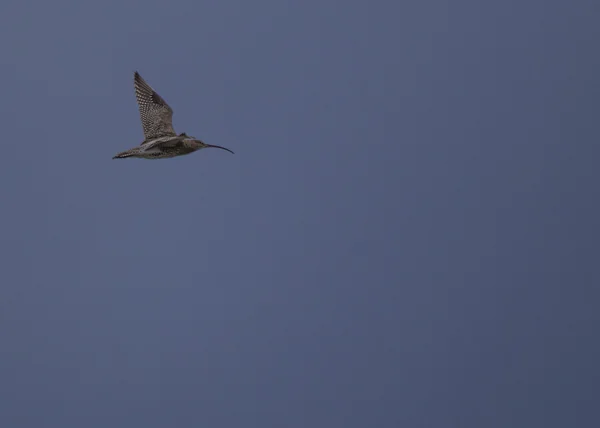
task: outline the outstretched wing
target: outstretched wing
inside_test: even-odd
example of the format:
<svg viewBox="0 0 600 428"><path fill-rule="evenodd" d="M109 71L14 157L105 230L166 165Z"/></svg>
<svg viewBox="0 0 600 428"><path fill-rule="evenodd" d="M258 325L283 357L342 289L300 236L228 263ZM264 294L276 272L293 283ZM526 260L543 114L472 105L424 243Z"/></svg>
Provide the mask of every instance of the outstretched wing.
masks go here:
<svg viewBox="0 0 600 428"><path fill-rule="evenodd" d="M152 89L136 71L134 75L134 82L136 97L140 113L143 130L145 138L145 142L159 137L168 136L176 136L172 123L173 111L163 98Z"/></svg>

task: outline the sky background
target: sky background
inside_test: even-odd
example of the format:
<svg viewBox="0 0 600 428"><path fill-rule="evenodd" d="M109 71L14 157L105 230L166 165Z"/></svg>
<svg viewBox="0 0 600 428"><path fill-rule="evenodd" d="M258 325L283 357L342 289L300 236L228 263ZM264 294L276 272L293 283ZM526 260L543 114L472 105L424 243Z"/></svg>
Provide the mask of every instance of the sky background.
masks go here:
<svg viewBox="0 0 600 428"><path fill-rule="evenodd" d="M343 1L40 1L4 0L0 5L0 110L2 126L0 173L0 426L8 428L202 427L317 428L412 427L600 427L599 254L599 142L600 8L597 1L518 0L487 2L473 0ZM111 160L113 155L144 140L132 85L136 69L173 108L175 130L236 151L207 150L169 160Z"/></svg>

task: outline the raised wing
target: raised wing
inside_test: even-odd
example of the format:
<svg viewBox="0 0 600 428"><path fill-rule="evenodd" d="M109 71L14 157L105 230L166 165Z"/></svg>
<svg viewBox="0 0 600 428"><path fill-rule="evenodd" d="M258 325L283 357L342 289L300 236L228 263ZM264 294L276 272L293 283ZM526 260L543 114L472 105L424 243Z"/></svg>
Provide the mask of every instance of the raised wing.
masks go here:
<svg viewBox="0 0 600 428"><path fill-rule="evenodd" d="M146 142L150 140L165 136L176 136L172 123L173 111L163 98L152 89L136 71L134 75L134 82L136 97L140 113L143 130Z"/></svg>

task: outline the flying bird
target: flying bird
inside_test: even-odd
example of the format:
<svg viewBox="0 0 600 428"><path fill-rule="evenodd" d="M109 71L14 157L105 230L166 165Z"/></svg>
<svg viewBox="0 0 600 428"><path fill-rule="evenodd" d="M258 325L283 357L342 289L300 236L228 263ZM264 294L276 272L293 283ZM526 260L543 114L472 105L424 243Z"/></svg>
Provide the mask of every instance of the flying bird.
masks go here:
<svg viewBox="0 0 600 428"><path fill-rule="evenodd" d="M112 159L117 159L133 157L147 159L155 159L170 158L188 154L204 148L217 148L234 153L225 147L207 144L200 140L182 133L178 135L174 130L172 123L173 110L159 94L154 91L136 71L134 75L134 87L145 139L140 145L116 155Z"/></svg>

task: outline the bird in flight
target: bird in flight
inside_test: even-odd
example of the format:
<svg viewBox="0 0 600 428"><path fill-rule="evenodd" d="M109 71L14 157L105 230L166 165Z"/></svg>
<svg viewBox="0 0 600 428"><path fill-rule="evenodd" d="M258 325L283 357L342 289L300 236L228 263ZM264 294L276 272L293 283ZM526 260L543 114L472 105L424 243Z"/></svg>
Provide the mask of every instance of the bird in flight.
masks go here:
<svg viewBox="0 0 600 428"><path fill-rule="evenodd" d="M173 110L159 94L154 91L136 71L134 75L134 86L145 139L140 145L126 151L119 153L112 158L117 159L133 157L147 159L155 159L170 158L188 154L204 148L218 148L234 153L225 147L207 144L196 138L182 133L177 135L173 128L172 122Z"/></svg>

